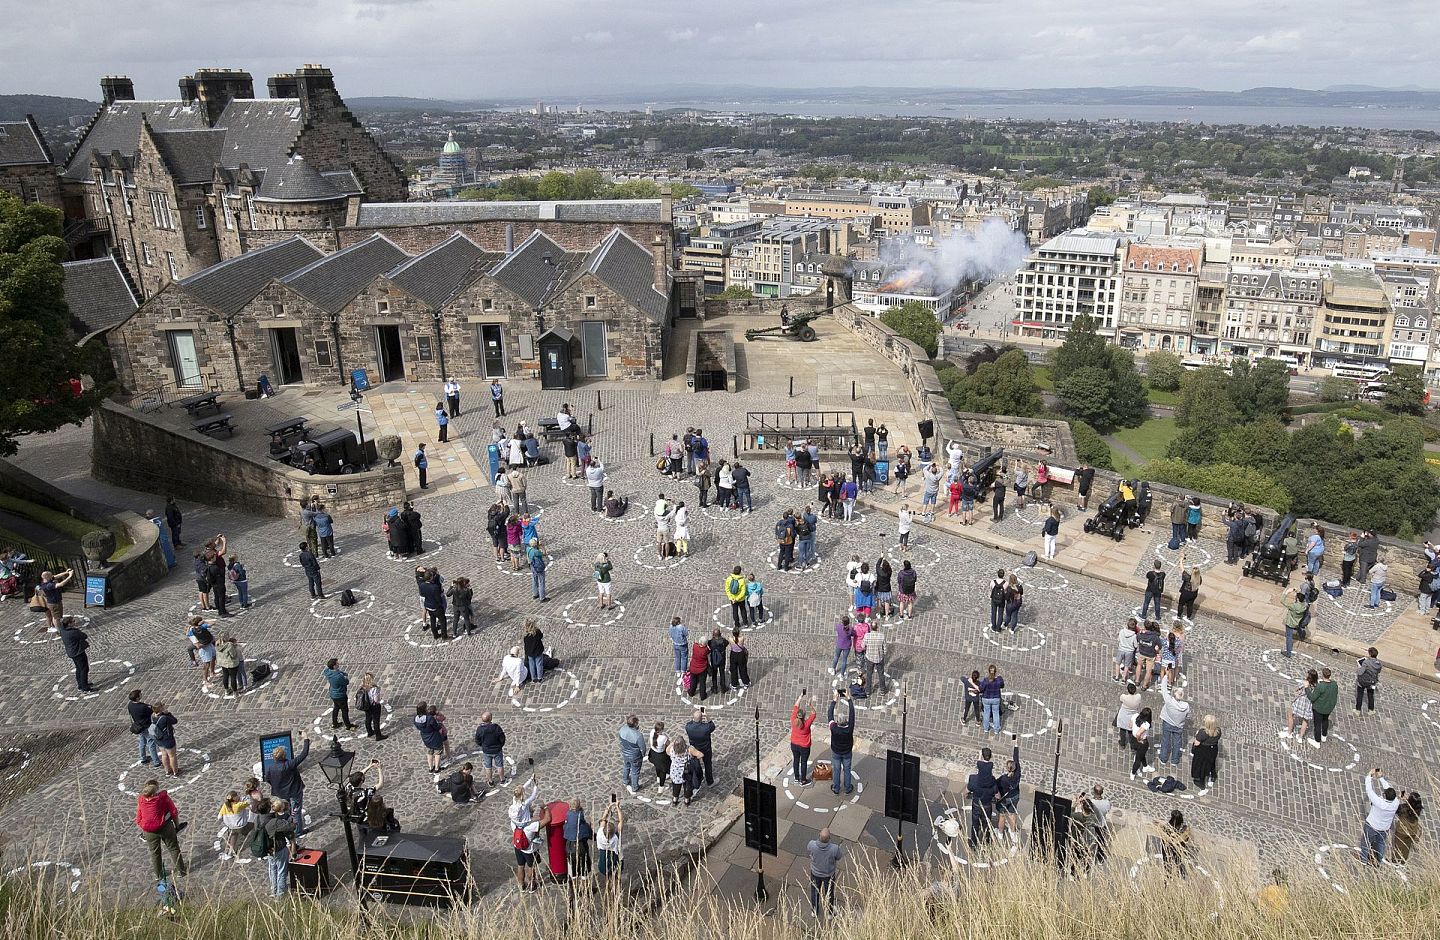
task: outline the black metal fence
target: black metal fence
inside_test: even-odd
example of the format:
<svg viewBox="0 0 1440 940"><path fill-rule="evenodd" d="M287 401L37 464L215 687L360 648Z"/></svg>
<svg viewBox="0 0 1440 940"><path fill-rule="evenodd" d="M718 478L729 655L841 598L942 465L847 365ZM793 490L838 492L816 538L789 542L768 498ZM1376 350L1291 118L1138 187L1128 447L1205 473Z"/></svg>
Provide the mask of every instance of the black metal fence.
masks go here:
<svg viewBox="0 0 1440 940"><path fill-rule="evenodd" d="M43 572L47 570L57 574L67 569L74 569L75 575L64 590L71 591L83 591L88 565L83 555L69 556L53 552L19 537L0 538L0 548L14 553L23 552L25 561L12 565L24 588L23 595L29 597Z"/></svg>

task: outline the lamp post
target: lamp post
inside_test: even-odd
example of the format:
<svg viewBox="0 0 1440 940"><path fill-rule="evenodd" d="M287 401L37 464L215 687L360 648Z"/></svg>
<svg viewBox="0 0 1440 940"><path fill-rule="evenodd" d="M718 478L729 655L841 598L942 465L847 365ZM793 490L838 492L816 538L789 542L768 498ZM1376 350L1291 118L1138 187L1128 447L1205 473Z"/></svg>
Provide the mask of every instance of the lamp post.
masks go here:
<svg viewBox="0 0 1440 940"><path fill-rule="evenodd" d="M442 314L438 310L432 313L435 340L441 380L445 382L448 378L446 370L443 335L441 326Z"/></svg>
<svg viewBox="0 0 1440 940"><path fill-rule="evenodd" d="M243 394L245 387L237 345L235 327L235 316L231 315L225 318L224 322L230 346L237 379L238 390Z"/></svg>
<svg viewBox="0 0 1440 940"><path fill-rule="evenodd" d="M356 415L362 466L364 470L369 470L369 464L365 449L365 438L361 413L364 409L360 407L364 397L358 388L352 387L350 394L351 401L354 402Z"/></svg>
<svg viewBox="0 0 1440 940"><path fill-rule="evenodd" d="M330 752L319 760L319 765L327 781L334 787L340 816L343 823L354 885L358 891L360 885L358 859L351 819L346 805L344 788L356 753L342 749L337 736L332 736Z"/></svg>

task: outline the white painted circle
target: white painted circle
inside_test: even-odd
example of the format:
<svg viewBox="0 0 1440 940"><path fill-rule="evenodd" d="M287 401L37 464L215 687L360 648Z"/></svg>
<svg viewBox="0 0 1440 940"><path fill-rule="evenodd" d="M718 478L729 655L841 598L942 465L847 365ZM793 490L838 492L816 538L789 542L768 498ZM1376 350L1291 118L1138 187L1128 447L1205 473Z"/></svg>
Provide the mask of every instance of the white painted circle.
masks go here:
<svg viewBox="0 0 1440 940"><path fill-rule="evenodd" d="M376 595L368 590L357 588L351 588L352 593L357 596L357 603L349 608L340 606L339 598L344 589L337 591L332 589L331 593L324 598L313 598L309 606L311 615L320 620L331 621L347 619L369 611L376 602ZM320 613L317 608L322 604L333 604L338 613L328 614Z"/></svg>
<svg viewBox="0 0 1440 940"><path fill-rule="evenodd" d="M1006 852L994 861L973 862L953 850L951 837L943 832L942 827L947 820L952 819L960 826L960 833L954 838L954 842L964 842L968 845L969 816L971 804L967 803L960 807L950 807L932 821L932 845L942 854L957 864L981 870L999 867L1010 863L1019 853L1018 836L1016 843L1001 839L998 832L992 833L989 845L993 845L1000 841L1006 846Z"/></svg>
<svg viewBox="0 0 1440 940"><path fill-rule="evenodd" d="M1018 630L1012 633L1003 629L997 632L987 626L983 629L982 634L987 642L1007 652L1026 652L1038 650L1047 643L1047 634L1037 629L1020 623ZM1023 642L1018 638L1023 635L1033 635L1034 639L1028 643ZM1008 644L997 638L1008 635L1013 639Z"/></svg>
<svg viewBox="0 0 1440 940"><path fill-rule="evenodd" d="M1026 693L1002 691L1001 735L1015 733L1022 739L1037 737L1046 733L1055 723L1053 710L1042 700L1035 696ZM1045 718L1045 724L1037 730L1025 732L1014 732L1006 729L1005 699L1018 699L1026 700L1043 711Z"/></svg>
<svg viewBox="0 0 1440 940"><path fill-rule="evenodd" d="M253 822L240 831L242 835L240 853L233 856L226 850L225 839L230 830L222 825L217 832L212 846L220 861L232 861L238 864L247 864L256 860L253 855L247 853L249 836L253 829Z"/></svg>
<svg viewBox="0 0 1440 940"><path fill-rule="evenodd" d="M926 544L916 544L912 542L909 553L901 551L901 546L898 542L890 546L885 551L885 555L896 565L896 574L904 561L909 560L914 569L925 569L933 567L941 562L942 557L938 551ZM918 561L916 555L928 553L929 561Z"/></svg>
<svg viewBox="0 0 1440 940"><path fill-rule="evenodd" d="M32 759L30 753L18 747L8 747L0 749L0 753L7 755L18 754L20 757L19 766L3 777L0 777L0 782L6 782L18 778L28 766Z"/></svg>
<svg viewBox="0 0 1440 940"><path fill-rule="evenodd" d="M1066 576L1056 569L1045 567L1035 567L1017 566L1009 572L1014 574L1018 582L1028 590L1047 591L1071 591L1071 584Z"/></svg>
<svg viewBox="0 0 1440 940"><path fill-rule="evenodd" d="M841 506L842 511L840 516L836 518L820 517L820 521L822 525L846 528L851 528L858 527L865 524L866 520L865 514L858 509L852 510L852 518L847 522L843 516L843 502Z"/></svg>
<svg viewBox="0 0 1440 940"><path fill-rule="evenodd" d="M282 559L282 563L284 566L298 569L302 567L298 559L299 549L288 552ZM328 557L323 554L311 552L314 553L318 564L322 566L336 558L332 557ZM337 549L336 556L342 553Z"/></svg>
<svg viewBox="0 0 1440 940"><path fill-rule="evenodd" d="M55 683L52 689L53 696L64 701L77 701L93 699L102 694L114 691L122 687L135 674L136 669L133 663L118 659L93 660L90 664L92 672L95 666L109 664L118 665L124 670L124 674L114 684L86 693L79 693L77 689L74 694L68 694L61 691L61 685L68 681L73 684L73 676L61 680Z"/></svg>
<svg viewBox="0 0 1440 940"><path fill-rule="evenodd" d="M200 761L200 769L182 776L178 782L158 778L162 788L173 793L177 792L194 783L211 768L211 759L209 754L196 748L186 747L177 747L176 751L191 755ZM145 765L138 760L133 762L119 775L117 783L119 791L133 797L139 796L138 790L128 789L126 785L128 774Z"/></svg>
<svg viewBox="0 0 1440 940"><path fill-rule="evenodd" d="M500 783L487 790L483 788L482 778L484 773L482 752L476 750L465 752L452 752L450 757L441 761L441 772L431 774L432 784L437 785L454 770L459 769L467 760L476 766L474 768L477 785L477 798L468 805L479 805L482 800L499 792L514 779L516 772L515 760L508 755L504 755L505 772ZM454 803L437 790L432 790L436 795L441 796L451 805L466 805Z"/></svg>
<svg viewBox="0 0 1440 940"><path fill-rule="evenodd" d="M353 733L343 727L332 729L326 724L330 718L329 710L320 714L313 722L314 737L320 742L328 742L333 736L341 743L360 739L367 736L362 733ZM393 717L393 706L386 701L382 706L383 712L380 724L380 729L383 733L390 724ZM364 728L363 714L358 715L351 713L351 719L353 723L358 718L357 728Z"/></svg>
<svg viewBox="0 0 1440 940"><path fill-rule="evenodd" d="M1026 524L1038 527L1042 525L1049 516L1049 507L1032 499L1023 506L1017 506L1009 512L1009 516ZM1063 508L1055 507L1060 509L1060 521L1062 522L1070 515ZM1031 510L1035 515L1033 519L1027 514L1026 510ZM1035 511L1044 506L1043 514Z"/></svg>
<svg viewBox="0 0 1440 940"><path fill-rule="evenodd" d="M413 647L425 649L444 647L451 645L465 638L466 634L452 635L449 631L449 615L445 619L448 639L442 640L435 639L429 631L428 618L415 618L408 622L404 634L404 640ZM413 635L419 633L418 639Z"/></svg>
<svg viewBox="0 0 1440 940"><path fill-rule="evenodd" d="M881 624L889 626L895 626L906 623L914 618L910 615L898 615L899 602L895 599L899 594L892 594L891 606L898 612L886 618L879 613L881 606L878 601L872 609L872 613L868 619L873 624ZM859 616L856 609L852 606L846 609L853 622L858 620ZM853 598L853 588L851 594Z"/></svg>
<svg viewBox="0 0 1440 940"><path fill-rule="evenodd" d="M1335 766L1317 763L1309 759L1309 755L1302 753L1300 747L1292 748L1289 736L1278 738L1281 747L1290 758L1314 770L1331 773L1342 773L1352 769L1360 763L1360 754L1356 746L1339 733L1332 731L1327 738L1340 741L1348 747L1351 753L1348 762L1341 766ZM1326 750L1325 744L1316 753ZM1309 750L1317 750L1311 749L1307 743L1304 747Z"/></svg>
<svg viewBox="0 0 1440 940"><path fill-rule="evenodd" d="M711 502L703 507L699 507L699 512L711 520L720 522L735 521L742 521L748 516L754 516L755 510L743 511L739 508L729 509L720 506L716 503Z"/></svg>
<svg viewBox="0 0 1440 940"><path fill-rule="evenodd" d="M1203 866L1187 859L1186 864L1189 869L1209 880L1216 892L1216 907L1211 913L1211 917L1218 917L1219 913L1225 906L1225 899L1222 885L1216 876ZM1163 862L1164 858L1162 853L1150 853L1139 857L1129 870L1129 877L1134 884L1135 890L1140 891L1139 878L1141 869L1152 861Z"/></svg>
<svg viewBox="0 0 1440 940"><path fill-rule="evenodd" d="M1186 617L1177 617L1174 608L1162 607L1159 618L1154 618L1163 628L1167 628L1177 620L1185 626L1185 635L1187 639L1195 636L1197 632L1193 619ZM1141 606L1135 606L1131 612L1133 617L1142 624L1147 619L1141 615Z"/></svg>
<svg viewBox="0 0 1440 940"><path fill-rule="evenodd" d="M722 700L716 695L712 695L707 699L692 699L683 689L683 679L676 679L675 692L682 702L688 706L695 707L704 707L708 710L718 711L738 703L746 694L748 687L743 686L737 690L728 689L718 695L727 696Z"/></svg>
<svg viewBox="0 0 1440 940"><path fill-rule="evenodd" d="M657 557L655 550L655 543L646 543L637 547L633 554L634 563L638 566L650 570L666 570L676 568L689 560L689 556L681 554L662 560ZM643 555L647 556L645 560L641 560Z"/></svg>
<svg viewBox="0 0 1440 940"><path fill-rule="evenodd" d="M238 593L232 592L227 595L227 608L228 616L225 620L233 620L248 614L254 605L255 595L251 595L251 607L241 607L238 603ZM188 617L200 617L204 620L214 613L214 608L204 609L197 603L191 605L188 611Z"/></svg>
<svg viewBox="0 0 1440 940"><path fill-rule="evenodd" d="M801 485L798 481L794 482L790 481L787 475L783 474L776 478L775 485L780 488L801 491L812 490L818 493L818 480L814 483Z"/></svg>
<svg viewBox="0 0 1440 940"><path fill-rule="evenodd" d="M1431 706L1440 706L1440 700L1435 699L1431 699L1422 704L1421 708L1423 716L1428 723L1440 730L1440 721L1431 712ZM1439 707L1436 711L1440 711Z"/></svg>
<svg viewBox="0 0 1440 940"><path fill-rule="evenodd" d="M1317 600L1328 600L1335 608L1348 617L1363 619L1371 619L1394 616L1395 602L1381 599L1380 606L1373 610L1366 609L1370 593L1367 586L1344 588L1341 598L1332 597L1322 589ZM1343 600L1348 594L1361 599L1359 604L1347 605Z"/></svg>
<svg viewBox="0 0 1440 940"><path fill-rule="evenodd" d="M1358 857L1361 848L1343 843L1320 844L1314 855L1314 862L1320 875L1337 893L1348 894L1347 889L1331 874L1326 865L1326 856L1332 853L1342 852L1353 853ZM1409 884L1408 876L1403 867L1395 865L1383 859L1380 868L1389 871L1403 883Z"/></svg>
<svg viewBox="0 0 1440 940"><path fill-rule="evenodd" d="M780 619L772 605L764 604L762 608L765 616L758 624L753 621L749 624L741 624L741 632L753 632L759 630L776 622ZM733 620L727 617L731 609L730 604L726 603L716 608L712 615L712 622L718 627L727 632L733 632L734 627Z"/></svg>
<svg viewBox="0 0 1440 940"><path fill-rule="evenodd" d="M444 544L434 539L421 538L421 545L422 553L408 556L398 555L392 551L386 550L386 559L391 560L422 561L436 556L444 550ZM425 551L427 545L434 546Z"/></svg>
<svg viewBox="0 0 1440 940"><path fill-rule="evenodd" d="M246 659L246 685L238 695L228 697L237 698L251 695L270 684L279 676L280 668L278 664L273 661L265 659ZM266 663L270 668L270 674L260 681L256 682L249 678L249 669L259 663ZM212 699L223 699L227 697L224 693L214 691L211 685L202 685L202 693Z"/></svg>
<svg viewBox="0 0 1440 940"><path fill-rule="evenodd" d="M599 607L597 598L593 597L576 598L565 605L560 614L562 620L571 626L580 627L602 627L614 625L624 618L626 609L624 604L614 600L612 595L613 609L606 610ZM579 612L580 616L573 615L571 611L579 605L588 605L588 609Z"/></svg>
<svg viewBox="0 0 1440 940"><path fill-rule="evenodd" d="M800 808L819 813L828 813L837 812L851 805L858 803L864 788L859 774L852 769L851 775L854 791L853 795L840 794L841 800L839 804L834 806L813 806L801 799L798 793L803 790L797 785L792 790L793 767L785 770L780 782L786 796ZM813 768L820 764L829 764L833 767L833 761L823 760L810 761L813 776ZM824 781L812 783L812 788L820 788Z"/></svg>
<svg viewBox="0 0 1440 940"><path fill-rule="evenodd" d="M27 865L14 868L6 872L6 877L12 877L31 872L48 872L52 870L63 876L67 874L70 878L69 891L72 895L77 892L81 886L81 880L82 870L68 861L54 860L42 860L32 862Z"/></svg>
<svg viewBox="0 0 1440 940"><path fill-rule="evenodd" d="M561 700L556 704L538 706L526 704L517 694L512 694L510 698L513 705L525 712L542 714L557 711L567 706L577 698L580 690L580 683L578 677L570 670L561 668L557 670L547 670L547 677L562 674L568 678L571 687L568 696L563 696ZM527 681L520 689L533 689L536 683Z"/></svg>
<svg viewBox="0 0 1440 940"><path fill-rule="evenodd" d="M16 629L13 635L14 641L23 645L34 645L43 644L59 640L58 628L49 627L48 622L37 618L28 622ZM81 630L89 630L93 622L90 616L83 614L70 614L65 617L74 619Z"/></svg>
<svg viewBox="0 0 1440 940"><path fill-rule="evenodd" d="M523 546L520 551L521 565L519 569L512 569L507 561L495 561L495 567L499 573L516 577L529 577L533 573L528 558L525 554L525 550ZM545 557L547 575L555 559L553 554L546 552Z"/></svg>
<svg viewBox="0 0 1440 940"><path fill-rule="evenodd" d="M1284 671L1289 667L1280 648L1262 650L1261 661L1271 672L1275 673L1280 677L1298 685L1306 681L1304 675L1296 676ZM1297 651L1292 656L1308 660L1315 664L1316 671L1320 672L1323 667L1330 666L1327 662L1307 653Z"/></svg>
<svg viewBox="0 0 1440 940"><path fill-rule="evenodd" d="M893 678L889 673L884 673L886 693L888 697L881 701L876 697L868 697L863 700L850 697L849 700L854 708L864 711L885 709L894 704L900 698L900 683ZM850 684L848 673L844 678L848 692Z"/></svg>
<svg viewBox="0 0 1440 940"><path fill-rule="evenodd" d="M1187 541L1180 549L1172 551L1168 548L1168 543L1163 542L1155 548L1155 559L1161 561L1162 565L1173 568L1180 569L1180 556L1183 552L1189 564L1185 567L1208 567L1214 564L1215 558L1208 550Z"/></svg>
<svg viewBox="0 0 1440 940"><path fill-rule="evenodd" d="M770 569L786 575L795 576L801 576L817 572L823 562L823 557L817 552L810 563L802 567L797 560L795 566L787 571L783 571L776 566L779 556L778 546L767 555L767 562Z"/></svg>

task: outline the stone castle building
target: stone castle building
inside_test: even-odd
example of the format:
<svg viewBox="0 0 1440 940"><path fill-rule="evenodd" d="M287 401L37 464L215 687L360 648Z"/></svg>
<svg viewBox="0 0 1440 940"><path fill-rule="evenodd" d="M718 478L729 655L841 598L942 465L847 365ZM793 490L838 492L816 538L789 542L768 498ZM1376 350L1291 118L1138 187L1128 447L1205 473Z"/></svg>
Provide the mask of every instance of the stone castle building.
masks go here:
<svg viewBox="0 0 1440 940"><path fill-rule="evenodd" d="M28 116L25 121L0 122L0 192L6 192L19 198L26 203L36 203L60 207L59 180L56 175L53 156L43 134L33 118Z"/></svg>
<svg viewBox="0 0 1440 940"><path fill-rule="evenodd" d="M116 254L144 297L275 237L264 233L332 229L345 223L348 199L363 197L380 201L404 200L407 190L404 174L346 107L327 68L310 65L268 79L269 98L256 99L251 74L233 69L202 69L180 79L178 99L136 100L132 81L122 76L108 76L101 81L103 103L61 168L60 182L70 218L85 221L76 254Z"/></svg>

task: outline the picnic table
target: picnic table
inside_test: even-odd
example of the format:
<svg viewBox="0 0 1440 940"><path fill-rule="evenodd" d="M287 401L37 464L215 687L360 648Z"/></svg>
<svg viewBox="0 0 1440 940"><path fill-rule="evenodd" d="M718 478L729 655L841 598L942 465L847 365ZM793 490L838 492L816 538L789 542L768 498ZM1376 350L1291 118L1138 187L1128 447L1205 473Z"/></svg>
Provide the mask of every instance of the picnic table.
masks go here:
<svg viewBox="0 0 1440 940"><path fill-rule="evenodd" d="M296 417L270 425L264 429L269 436L280 435L283 439L304 431L306 423L308 419L304 417Z"/></svg>
<svg viewBox="0 0 1440 940"><path fill-rule="evenodd" d="M217 435L222 432L229 436L233 436L234 428L232 423L233 417L231 413L222 413L196 421L192 425L192 429L198 433L213 436Z"/></svg>
<svg viewBox="0 0 1440 940"><path fill-rule="evenodd" d="M180 400L177 403L185 408L190 417L195 418L201 417L207 410L217 414L221 411L218 401L219 393L214 391L197 394Z"/></svg>

